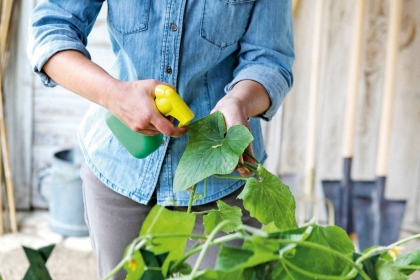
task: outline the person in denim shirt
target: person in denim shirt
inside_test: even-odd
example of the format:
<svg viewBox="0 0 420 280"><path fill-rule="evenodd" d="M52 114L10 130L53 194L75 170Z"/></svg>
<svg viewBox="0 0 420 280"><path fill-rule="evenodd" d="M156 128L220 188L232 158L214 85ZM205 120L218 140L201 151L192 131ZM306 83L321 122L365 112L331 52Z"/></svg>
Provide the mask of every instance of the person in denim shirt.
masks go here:
<svg viewBox="0 0 420 280"><path fill-rule="evenodd" d="M92 104L80 126L78 136L81 148L86 160L81 172L84 193L86 218L94 251L98 259L99 276L103 277L121 260L124 249L138 234L143 219L154 204L181 207L188 205L189 195L185 192L173 193L172 183L176 168L187 143L187 127L177 127L159 113L154 105L153 89L159 84L171 85L195 114L195 121L217 110L224 114L227 127L239 124L247 126L254 136L251 150L262 163L266 158L259 120L270 121L293 84L292 69L294 58L291 0L108 0L108 31L116 60L110 74L90 60L90 55L86 48L89 34L104 1L98 0L44 0L34 9L30 22L28 53L34 72L38 74L45 86L53 87L58 84L90 100ZM105 122L107 109L133 130L146 135L164 134L164 145L145 159L138 159L129 154L113 135ZM210 177L205 198L196 202L196 207L213 208L215 200L222 199L243 209L241 200L235 199L244 183ZM244 223L255 223L244 209ZM250 176L249 169L237 169L244 176ZM203 194L203 186L199 185L197 191Z"/></svg>

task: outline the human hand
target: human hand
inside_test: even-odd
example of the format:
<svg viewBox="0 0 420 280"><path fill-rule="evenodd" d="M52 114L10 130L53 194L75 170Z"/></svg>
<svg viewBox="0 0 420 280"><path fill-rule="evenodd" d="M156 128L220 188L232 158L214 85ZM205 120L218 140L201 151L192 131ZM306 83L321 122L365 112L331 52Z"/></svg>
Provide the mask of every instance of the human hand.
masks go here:
<svg viewBox="0 0 420 280"><path fill-rule="evenodd" d="M105 96L107 96L106 107L119 119L131 129L144 135L151 136L157 135L159 132L171 137L179 137L183 135L188 131L188 127L177 127L173 125L173 117L164 117L158 110L154 102L155 96L155 87L163 83L156 80L144 80L125 82L116 80L108 86L105 92ZM171 85L165 84L165 85L172 87Z"/></svg>
<svg viewBox="0 0 420 280"><path fill-rule="evenodd" d="M211 113L218 111L220 111L224 116L225 121L227 129L235 125L243 125L250 130L250 126L245 112L244 107L240 100L237 99L232 96L227 95L219 101ZM238 165L236 169L242 177L248 177L252 175L251 171L243 165L244 161L251 163L255 163L253 159L247 154L248 153L253 155L252 147L251 143L246 149L247 153L243 154L239 159Z"/></svg>

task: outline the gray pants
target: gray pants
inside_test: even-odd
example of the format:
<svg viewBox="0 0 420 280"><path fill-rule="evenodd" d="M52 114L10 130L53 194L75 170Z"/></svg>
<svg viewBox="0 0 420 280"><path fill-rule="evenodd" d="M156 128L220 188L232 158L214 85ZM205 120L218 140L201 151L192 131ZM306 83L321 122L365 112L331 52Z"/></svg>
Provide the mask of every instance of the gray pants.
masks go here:
<svg viewBox="0 0 420 280"><path fill-rule="evenodd" d="M129 244L138 236L142 224L151 209L156 203L156 198L152 198L147 205L140 204L130 199L115 192L103 184L93 173L85 163L81 169L81 177L83 181L83 188L85 208L85 217L90 233L90 237L94 253L97 259L99 279L103 279L122 259L125 248ZM241 208L243 213L243 223L255 227L261 227L261 224L255 219L250 216L248 211L244 210L242 200L236 198L242 189L242 188L223 198L224 202L232 206L237 206ZM206 253L206 257L202 265L203 268L213 267L216 259L218 248L214 247ZM193 212L199 212L217 208L215 201L207 204L193 207ZM194 232L200 234L204 232L202 221L202 216L198 215L196 221ZM125 279L126 272L123 268L113 279ZM180 211L186 211L188 207L170 207L175 210ZM189 263L193 265L195 261L194 256L188 259ZM230 245L240 245L242 242L234 242ZM195 242L192 240L190 246Z"/></svg>

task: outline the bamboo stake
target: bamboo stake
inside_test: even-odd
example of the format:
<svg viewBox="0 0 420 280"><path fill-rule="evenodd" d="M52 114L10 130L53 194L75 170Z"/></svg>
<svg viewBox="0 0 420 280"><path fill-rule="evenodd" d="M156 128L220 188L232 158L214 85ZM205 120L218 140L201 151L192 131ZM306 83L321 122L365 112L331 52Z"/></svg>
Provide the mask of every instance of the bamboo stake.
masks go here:
<svg viewBox="0 0 420 280"><path fill-rule="evenodd" d="M11 229L13 233L17 233L18 231L15 200L14 195L14 191L10 161L5 120L4 115L4 101L3 88L4 76L8 60L8 53L6 53L7 47L7 41L9 32L9 28L14 2L13 0L8 0L2 2L2 12L0 28L0 47L1 69L0 80L1 84L0 89L0 136L2 155L4 175L5 175L6 190L9 210Z"/></svg>
<svg viewBox="0 0 420 280"><path fill-rule="evenodd" d="M298 6L299 6L299 2L301 1L297 0L293 0L292 5L293 16L294 14L295 16Z"/></svg>
<svg viewBox="0 0 420 280"><path fill-rule="evenodd" d="M0 173L0 236L4 234L4 226L5 224L3 218L3 176L1 171ZM2 170L2 161L0 160L0 170ZM1 148L0 150L0 157L1 159Z"/></svg>

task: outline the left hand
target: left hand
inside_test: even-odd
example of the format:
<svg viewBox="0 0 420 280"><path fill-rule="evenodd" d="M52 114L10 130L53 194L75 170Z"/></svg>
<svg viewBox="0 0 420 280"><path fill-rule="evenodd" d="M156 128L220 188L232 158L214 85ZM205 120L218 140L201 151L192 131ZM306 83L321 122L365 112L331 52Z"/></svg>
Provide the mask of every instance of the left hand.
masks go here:
<svg viewBox="0 0 420 280"><path fill-rule="evenodd" d="M227 131L231 127L235 125L243 125L250 130L250 126L246 116L244 108L239 101L234 98L228 97L228 95L219 101L215 107L211 112L212 113L219 111L223 114L226 123ZM244 177L248 177L252 175L252 172L247 168L243 166L238 166L237 170L240 174L240 175ZM239 163L243 163L245 161L252 163L255 163L249 156L244 153L239 159ZM249 145L246 149L252 154L252 145Z"/></svg>
<svg viewBox="0 0 420 280"><path fill-rule="evenodd" d="M264 87L260 84L254 81L248 80L244 80L237 83L232 90L219 101L211 112L211 113L219 111L224 115L227 129L235 125L243 125L250 130L250 126L248 121L248 117L254 116L262 113L267 110L270 105L270 99ZM247 168L243 166L239 166L237 169L241 176L248 177L252 175L252 172ZM239 159L239 163L246 161L251 163L255 163L253 159L244 153ZM247 151L251 154L253 154L252 147L252 143L247 147Z"/></svg>

